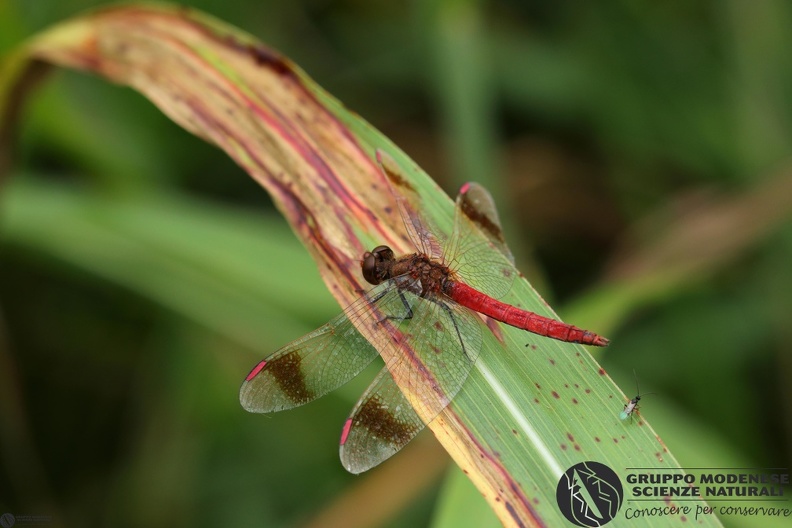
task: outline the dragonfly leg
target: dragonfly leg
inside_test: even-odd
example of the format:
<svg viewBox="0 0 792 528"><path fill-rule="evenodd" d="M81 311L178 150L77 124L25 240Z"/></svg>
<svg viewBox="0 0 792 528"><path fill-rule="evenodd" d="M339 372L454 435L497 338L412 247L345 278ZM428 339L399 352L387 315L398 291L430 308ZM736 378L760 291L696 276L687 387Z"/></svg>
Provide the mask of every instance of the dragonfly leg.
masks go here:
<svg viewBox="0 0 792 528"><path fill-rule="evenodd" d="M465 356L471 362L471 357L468 353L466 349L465 342L463 339L453 312L448 305L442 302L437 302L443 310L445 310L454 327L456 333Z"/></svg>
<svg viewBox="0 0 792 528"><path fill-rule="evenodd" d="M378 320L377 322L381 324L382 323L390 320L399 322L412 319L414 314L410 305L402 290L397 290L398 295L404 309L403 314L398 314L394 315L392 314L386 315ZM392 290L384 290L375 296L369 297L369 301L372 305L376 303L386 295L392 292ZM389 310L386 308L387 311L398 311L394 308Z"/></svg>
<svg viewBox="0 0 792 528"><path fill-rule="evenodd" d="M399 290L398 294L400 299L401 300L406 312L404 315L389 315L384 318L384 320L388 320L403 321L412 319L414 314L410 305L405 297L403 292Z"/></svg>

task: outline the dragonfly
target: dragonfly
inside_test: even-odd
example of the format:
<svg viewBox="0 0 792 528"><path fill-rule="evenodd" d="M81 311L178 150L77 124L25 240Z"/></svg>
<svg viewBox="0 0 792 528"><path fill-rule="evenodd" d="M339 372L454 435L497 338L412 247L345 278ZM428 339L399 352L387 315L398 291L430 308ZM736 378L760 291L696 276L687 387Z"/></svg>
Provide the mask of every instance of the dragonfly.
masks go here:
<svg viewBox="0 0 792 528"><path fill-rule="evenodd" d="M447 237L411 205L420 201L420 196L390 155L377 150L377 160L389 184L408 235L417 252L399 257L384 244L364 253L361 260L361 276L374 287L322 327L288 344L257 364L246 377L240 390L240 402L247 411L258 413L276 412L303 405L343 385L363 370L378 354L387 359L383 368L358 401L343 426L340 442L340 459L350 473L362 473L392 456L411 440L448 405L461 388L476 361L482 345L483 316L548 338L596 346L607 346L608 340L594 333L499 301L510 289L516 272L491 195L480 184L468 183L462 187L456 200L452 233ZM370 326L368 340L356 328ZM403 392L394 379L402 379Z"/></svg>

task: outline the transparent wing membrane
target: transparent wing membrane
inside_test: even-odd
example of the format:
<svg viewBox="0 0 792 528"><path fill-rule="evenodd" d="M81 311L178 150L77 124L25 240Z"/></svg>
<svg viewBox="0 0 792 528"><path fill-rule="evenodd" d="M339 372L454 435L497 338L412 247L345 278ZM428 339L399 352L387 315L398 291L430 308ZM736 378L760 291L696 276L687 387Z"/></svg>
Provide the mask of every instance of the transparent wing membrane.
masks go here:
<svg viewBox="0 0 792 528"><path fill-rule="evenodd" d="M383 368L355 406L344 426L340 448L340 456L343 466L351 473L361 473L379 464L396 453L414 438L423 429L424 424L394 381L388 370Z"/></svg>
<svg viewBox="0 0 792 528"><path fill-rule="evenodd" d="M431 298L415 304L414 317L399 327L399 332L403 336L401 348L390 355L385 365L395 378L405 380L409 393L408 398L415 409L428 423L447 406L465 381L479 353L481 345L480 320L467 309L454 303L448 303L445 299ZM391 347L398 346L395 342Z"/></svg>
<svg viewBox="0 0 792 528"><path fill-rule="evenodd" d="M388 181L402 218L408 235L416 249L434 259L441 259L443 255L443 249L445 240L440 231L426 218L421 215L415 208L421 201L414 188L393 158L381 150L377 150L377 159Z"/></svg>
<svg viewBox="0 0 792 528"><path fill-rule="evenodd" d="M516 271L513 265L514 259L503 237L500 221L491 196L481 185L474 183L466 183L461 189L456 201L454 224L454 229L449 244L445 249L445 261L467 284L494 298L501 298L509 291L514 280Z"/></svg>
<svg viewBox="0 0 792 528"><path fill-rule="evenodd" d="M459 233L459 220L460 215L479 228L496 248L506 257L509 262L514 263L514 257L507 245L495 204L491 194L480 184L470 181L462 186L456 200L455 233Z"/></svg>
<svg viewBox="0 0 792 528"><path fill-rule="evenodd" d="M370 303L392 296L399 297L394 283L389 281L378 286L347 308L344 312L316 330L282 348L255 366L243 383L240 392L240 402L245 409L251 412L265 413L288 409L305 404L343 385L365 368L379 353L357 330L351 322L368 314Z"/></svg>
<svg viewBox="0 0 792 528"><path fill-rule="evenodd" d="M445 299L432 297L423 299L408 290L401 290L406 302L412 309L412 318L386 321L393 330L381 331L380 335L396 334L396 339L382 340L379 346L391 348L386 365L356 405L344 427L340 452L345 468L354 473L362 472L382 462L403 447L423 428L424 424L430 422L446 407L461 388L478 356L481 345L480 321L471 311L458 305L447 303ZM394 377L405 380L409 396L405 395L394 381Z"/></svg>

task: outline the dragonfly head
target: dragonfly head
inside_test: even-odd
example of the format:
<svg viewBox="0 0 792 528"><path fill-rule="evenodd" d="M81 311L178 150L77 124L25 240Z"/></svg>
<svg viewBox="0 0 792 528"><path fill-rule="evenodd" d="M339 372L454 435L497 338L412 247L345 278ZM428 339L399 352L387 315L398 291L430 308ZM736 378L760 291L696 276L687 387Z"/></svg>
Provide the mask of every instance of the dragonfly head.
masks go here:
<svg viewBox="0 0 792 528"><path fill-rule="evenodd" d="M361 261L362 273L366 281L373 285L377 285L389 278L391 267L394 261L394 252L388 247L383 245L375 248L370 252L365 252Z"/></svg>

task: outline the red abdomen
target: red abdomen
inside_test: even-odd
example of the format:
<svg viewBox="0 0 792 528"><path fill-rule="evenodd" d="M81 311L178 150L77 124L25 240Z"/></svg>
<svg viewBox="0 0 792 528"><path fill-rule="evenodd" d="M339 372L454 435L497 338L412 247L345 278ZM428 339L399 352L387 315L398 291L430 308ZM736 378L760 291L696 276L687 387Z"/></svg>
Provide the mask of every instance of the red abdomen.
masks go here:
<svg viewBox="0 0 792 528"><path fill-rule="evenodd" d="M453 281L446 282L445 293L459 304L504 323L539 335L567 342L579 343L596 346L606 346L609 341L595 333L509 305L492 298L465 284Z"/></svg>

